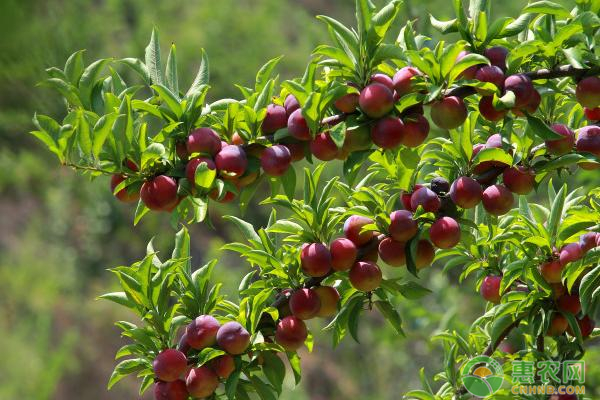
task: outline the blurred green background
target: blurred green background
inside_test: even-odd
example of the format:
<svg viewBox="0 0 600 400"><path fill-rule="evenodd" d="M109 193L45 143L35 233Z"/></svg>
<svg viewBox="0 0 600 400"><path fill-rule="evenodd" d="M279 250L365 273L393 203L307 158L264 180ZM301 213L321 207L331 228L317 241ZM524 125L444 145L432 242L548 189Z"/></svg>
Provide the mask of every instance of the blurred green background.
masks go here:
<svg viewBox="0 0 600 400"><path fill-rule="evenodd" d="M136 399L138 382L128 378L107 393L106 383L114 365L114 353L124 342L113 322L131 317L112 304L94 300L97 295L114 290L116 285L106 268L131 262L143 256L146 243L155 235L157 247L169 253L174 232L165 214L146 217L138 227L132 227L133 209L112 200L106 177L92 182L61 166L27 131L32 130L31 118L34 112L60 116L63 111L60 99L47 89L35 87L45 76L44 68L61 65L72 52L85 48L87 61L107 57L142 57L153 24L160 30L163 50L173 41L177 45L180 74L188 85L195 75L201 46L207 50L211 65L211 99L238 96L233 83L250 85L258 68L268 59L284 54L279 70L284 79L301 74L316 43L328 42L327 31L313 16L324 13L350 24L353 20L354 0L166 0L2 0L0 8L0 237L0 355L0 399ZM478 295L457 286L456 280L434 270L426 273L426 285L435 293L419 301L405 302L401 305L407 338L398 337L376 313L363 318L360 345L348 339L334 351L326 333L318 333L314 355L303 354L304 379L299 388L289 384L283 399L395 399L408 390L420 388L417 371L424 366L429 376L441 370L442 349L430 340L432 333L447 328L464 331L485 308ZM221 259L215 275L235 298L237 285L247 266L235 255L218 252L223 243L240 238L232 226L219 218L226 213L237 214L235 206L210 210L215 230L200 225L192 228L194 263L199 265L216 256ZM406 0L401 20L414 19L421 33L432 34L427 22L430 11L440 19L452 16L450 0ZM516 15L525 1L495 2L497 15ZM588 363L588 391L600 374L597 354L591 353ZM268 208L260 206L250 219L259 224L268 216ZM337 174L339 165L328 166L329 175Z"/></svg>

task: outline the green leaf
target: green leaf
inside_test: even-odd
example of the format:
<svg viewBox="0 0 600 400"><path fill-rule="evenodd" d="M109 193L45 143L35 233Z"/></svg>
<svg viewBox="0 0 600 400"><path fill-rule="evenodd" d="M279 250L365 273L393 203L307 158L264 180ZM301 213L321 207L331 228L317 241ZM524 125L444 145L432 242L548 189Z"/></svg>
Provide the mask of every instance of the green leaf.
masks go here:
<svg viewBox="0 0 600 400"><path fill-rule="evenodd" d="M84 71L79 82L80 97L83 103L88 109L91 108L92 100L92 91L98 79L98 77L105 66L112 60L110 59L101 59L89 65Z"/></svg>
<svg viewBox="0 0 600 400"><path fill-rule="evenodd" d="M551 212L547 224L547 229L553 245L556 241L556 234L558 230L558 227L561 221L567 192L566 185L563 185L557 194L550 208Z"/></svg>
<svg viewBox="0 0 600 400"><path fill-rule="evenodd" d="M71 104L75 106L83 106L82 102L79 96L79 93L76 87L68 83L61 79L55 78L47 79L40 83L40 87L41 86L49 87L57 91Z"/></svg>
<svg viewBox="0 0 600 400"><path fill-rule="evenodd" d="M270 79L272 78L274 69L283 57L284 56L280 56L270 60L261 67L256 76L255 85L255 92L261 92Z"/></svg>
<svg viewBox="0 0 600 400"><path fill-rule="evenodd" d="M183 114L183 110L179 100L177 96L169 89L165 86L160 84L156 84L151 86L157 93L160 98L175 115L178 119Z"/></svg>
<svg viewBox="0 0 600 400"><path fill-rule="evenodd" d="M165 80L164 75L162 71L161 61L160 46L158 35L158 31L154 28L153 28L150 41L145 50L145 65L147 66L150 79L151 83L154 84L165 85Z"/></svg>
<svg viewBox="0 0 600 400"><path fill-rule="evenodd" d="M294 167L289 167L283 176L280 178L283 185L284 192L290 201L294 199L296 187L296 171Z"/></svg>
<svg viewBox="0 0 600 400"><path fill-rule="evenodd" d="M489 60L485 57L479 54L471 53L462 58L453 66L451 70L448 78L450 82L454 82L461 73L468 68L472 66L479 65L489 65Z"/></svg>
<svg viewBox="0 0 600 400"><path fill-rule="evenodd" d="M375 32L379 39L383 39L391 25L394 21L399 11L402 0L394 0L390 2L372 17L372 28L374 32Z"/></svg>
<svg viewBox="0 0 600 400"><path fill-rule="evenodd" d="M152 143L144 150L141 156L141 169L144 170L150 163L162 158L166 155L166 150L164 146L160 143Z"/></svg>
<svg viewBox="0 0 600 400"><path fill-rule="evenodd" d="M568 18L571 16L569 10L563 6L559 4L549 1L545 0L543 1L538 1L530 4L523 8L522 13L535 13L547 15L554 15L560 18Z"/></svg>
<svg viewBox="0 0 600 400"><path fill-rule="evenodd" d="M166 72L166 85L175 96L179 99L179 91L178 76L176 56L176 49L175 44L172 44L168 57L167 61Z"/></svg>
<svg viewBox="0 0 600 400"><path fill-rule="evenodd" d="M241 232L244 238L255 241L255 242L260 243L261 241L259 236L256 232L253 226L249 223L238 218L234 216L224 216L223 218L227 220L231 221L236 224L236 225Z"/></svg>
<svg viewBox="0 0 600 400"><path fill-rule="evenodd" d="M400 293L405 297L409 299L418 299L423 297L433 292L414 281L405 281L407 282L399 283L398 285Z"/></svg>
<svg viewBox="0 0 600 400"><path fill-rule="evenodd" d="M128 298L125 292L114 292L108 293L97 297L97 299L109 300L113 302L131 309L136 309L136 304Z"/></svg>
<svg viewBox="0 0 600 400"><path fill-rule="evenodd" d="M373 302L384 317L392 326L396 331L399 334L403 336L405 335L402 327L402 320L399 314L389 302L387 301L378 300L378 301Z"/></svg>
<svg viewBox="0 0 600 400"><path fill-rule="evenodd" d="M108 385L108 389L111 389L115 384L126 376L135 372L138 372L146 368L147 366L144 360L140 358L136 358L122 361L116 366L109 380Z"/></svg>
<svg viewBox="0 0 600 400"><path fill-rule="evenodd" d="M281 392L286 370L283 361L275 353L267 351L268 352L262 352L261 354L264 359L263 371L265 375L271 384L280 395Z"/></svg>
<svg viewBox="0 0 600 400"><path fill-rule="evenodd" d="M545 140L559 139L563 137L554 131L549 127L539 118L529 114L526 114L527 119L529 126L536 135Z"/></svg>
<svg viewBox="0 0 600 400"><path fill-rule="evenodd" d="M430 24L437 30L442 34L446 34L456 32L458 32L458 21L456 18L448 21L443 21L437 20L434 16L430 14Z"/></svg>
<svg viewBox="0 0 600 400"><path fill-rule="evenodd" d="M340 149L343 147L346 135L346 126L345 121L341 123L336 125L332 128L331 128L329 132L330 136L335 144Z"/></svg>
<svg viewBox="0 0 600 400"><path fill-rule="evenodd" d="M92 135L89 122L87 119L85 112L80 108L77 113L78 115L78 122L77 137L78 143L82 152L87 156L92 152Z"/></svg>
<svg viewBox="0 0 600 400"><path fill-rule="evenodd" d="M213 185L216 178L216 170L209 168L206 162L202 162L196 167L195 174L195 185L203 189L210 189Z"/></svg>
<svg viewBox="0 0 600 400"><path fill-rule="evenodd" d="M201 49L201 63L197 74L191 86L184 97L191 98L195 94L199 94L203 91L203 87L209 84L209 77L210 79L209 70L209 62L208 57L204 49Z"/></svg>
<svg viewBox="0 0 600 400"><path fill-rule="evenodd" d="M503 163L508 165L512 165L513 159L511 155L502 149L498 148L488 148L480 151L474 158L472 162L474 166L487 161L494 161Z"/></svg>
<svg viewBox="0 0 600 400"><path fill-rule="evenodd" d="M77 86L85 68L83 60L83 54L85 50L79 50L71 55L66 62L64 71L65 75L71 84Z"/></svg>
<svg viewBox="0 0 600 400"><path fill-rule="evenodd" d="M134 58L125 58L117 61L127 66L139 75L142 79L146 85L150 86L152 83L149 72L148 68L141 60Z"/></svg>

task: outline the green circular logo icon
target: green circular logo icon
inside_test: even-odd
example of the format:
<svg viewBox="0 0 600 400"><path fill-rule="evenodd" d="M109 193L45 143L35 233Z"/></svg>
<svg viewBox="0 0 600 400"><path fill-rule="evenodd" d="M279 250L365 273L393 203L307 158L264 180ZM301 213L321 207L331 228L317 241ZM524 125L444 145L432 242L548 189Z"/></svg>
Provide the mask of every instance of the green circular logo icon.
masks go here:
<svg viewBox="0 0 600 400"><path fill-rule="evenodd" d="M467 391L473 395L479 397L487 397L497 392L502 385L504 377L502 368L498 361L488 356L481 355L472 359L463 366L461 370L461 376L463 384Z"/></svg>

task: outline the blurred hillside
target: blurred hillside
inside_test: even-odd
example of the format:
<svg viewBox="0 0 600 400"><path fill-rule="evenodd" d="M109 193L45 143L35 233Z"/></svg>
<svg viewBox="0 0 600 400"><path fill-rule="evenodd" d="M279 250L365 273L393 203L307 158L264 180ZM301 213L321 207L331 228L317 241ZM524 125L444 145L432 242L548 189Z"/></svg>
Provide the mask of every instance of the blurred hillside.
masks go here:
<svg viewBox="0 0 600 400"><path fill-rule="evenodd" d="M57 95L35 85L45 77L44 68L62 64L73 51L86 48L86 61L107 57L142 57L153 25L160 29L162 49L175 41L184 82L191 82L198 66L199 48L206 48L211 64L211 99L238 96L233 83L249 84L264 61L282 54L286 55L279 69L282 79L301 74L316 44L328 41L327 31L313 16L324 13L352 24L354 0L168 0L2 0L0 7L0 229L0 355L0 399L59 400L139 399L136 380L125 380L108 393L105 386L114 365L113 355L123 342L112 322L129 317L110 304L93 300L97 295L112 290L114 283L105 268L127 264L143 256L147 242L154 236L156 247L169 253L173 234L167 216L151 215L134 228L132 224L133 209L113 201L106 178L92 182L59 165L28 133L34 111L59 116L64 111ZM372 315L361 330L361 345L349 340L333 351L326 333L316 339L315 354L302 357L306 374L300 387L286 392L284 399L393 399L409 389L419 388L418 369L422 365L429 374L440 369L441 349L429 340L433 331L449 328L463 331L484 307L477 296L448 283L448 277L437 271L428 271L425 282L435 293L419 301L402 304L407 338L398 338L379 316ZM216 275L233 297L245 267L235 255L217 251L223 243L238 238L238 232L219 217L224 214L238 214L235 206L210 210L215 230L201 225L192 227L194 264L200 265L215 256L221 259ZM451 1L407 0L402 19L415 19L422 33L433 34L426 23L430 12L442 19L451 15ZM497 2L497 14L515 15L525 1ZM250 219L260 225L268 215L266 207L257 207ZM338 166L332 165L328 173L336 175ZM581 182L592 182L590 173ZM592 379L600 374L591 370Z"/></svg>

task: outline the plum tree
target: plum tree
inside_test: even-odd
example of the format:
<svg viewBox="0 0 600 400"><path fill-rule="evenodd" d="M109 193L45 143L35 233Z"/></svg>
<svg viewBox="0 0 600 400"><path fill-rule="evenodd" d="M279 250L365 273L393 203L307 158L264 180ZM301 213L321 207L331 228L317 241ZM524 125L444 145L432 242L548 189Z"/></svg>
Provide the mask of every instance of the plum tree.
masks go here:
<svg viewBox="0 0 600 400"><path fill-rule="evenodd" d="M187 369L187 358L181 351L174 349L166 349L159 353L154 360L152 364L154 373L157 379L166 382L172 382L177 380Z"/></svg>
<svg viewBox="0 0 600 400"><path fill-rule="evenodd" d="M229 354L236 355L243 354L250 344L250 334L242 325L235 321L229 321L221 326L217 332L216 339L218 346Z"/></svg>
<svg viewBox="0 0 600 400"><path fill-rule="evenodd" d="M294 291L290 298L289 303L290 309L293 315L303 320L307 320L317 316L321 307L321 303L319 295L311 289L307 288L305 288Z"/></svg>
<svg viewBox="0 0 600 400"><path fill-rule="evenodd" d="M193 397L202 398L208 397L214 393L219 385L219 381L217 376L209 367L204 366L196 368L192 368L187 375L186 380L186 385L188 393Z"/></svg>
<svg viewBox="0 0 600 400"><path fill-rule="evenodd" d="M157 31L153 33L144 58L105 59L86 65L81 51L70 57L64 68L49 68L47 84L65 97L62 121L36 113L33 134L65 165L91 177L110 176L112 193L122 201L138 201L133 220L168 217L151 211L168 211L172 227L179 226L173 252L166 257L149 243L146 256L126 267L112 268L121 288L100 297L126 308L137 320L117 323L128 343L118 353L120 360L109 380L109 387L132 372L141 377L141 393L153 384L156 399L280 397L289 362L297 380L301 371L297 352L310 336L303 319L331 316L328 328L336 345L346 336L356 337L365 313L378 312L399 334L411 314L410 302L434 291L425 287L433 274L435 286L456 286L462 297L477 283L482 298L491 302L469 328L458 323L439 333L446 370L437 376L437 393L427 383L416 397L449 399L467 397L459 369L474 355L506 358L501 345L517 332L524 338L509 360L580 359L589 343L580 340L592 334L600 307L597 295L600 195L593 185L596 172L587 172L581 182L565 175L600 167L599 89L600 57L591 44L597 42L596 9L584 0L571 9L549 2L529 2L518 17L493 20L489 2L455 0L455 16L445 22L431 17L431 29L453 34L452 40L419 34L416 23L396 24L401 1L392 0L379 11L370 0L357 0L355 28L322 16L332 41L316 47L302 77L279 78L277 57L260 68L253 83L235 84L241 94L224 100L211 97L207 56L203 51L200 71L187 91L179 86L174 44L164 70ZM193 266L189 225L204 221L220 230L225 223L238 227L242 238L221 248L240 254L246 269L234 302L212 278L219 259ZM241 216L226 215L222 223L219 203L239 201ZM306 159L301 175L291 163ZM491 397L511 398L506 387ZM387 279L386 268L403 266ZM298 178L303 178L302 195L298 197ZM429 134L431 121L441 129ZM259 207L271 207L271 213L258 212ZM515 209L513 193L521 195Z"/></svg>
<svg viewBox="0 0 600 400"><path fill-rule="evenodd" d="M199 350L212 346L216 343L216 336L220 326L219 322L212 316L208 315L200 315L193 320L186 328L186 340L188 345L193 348Z"/></svg>

